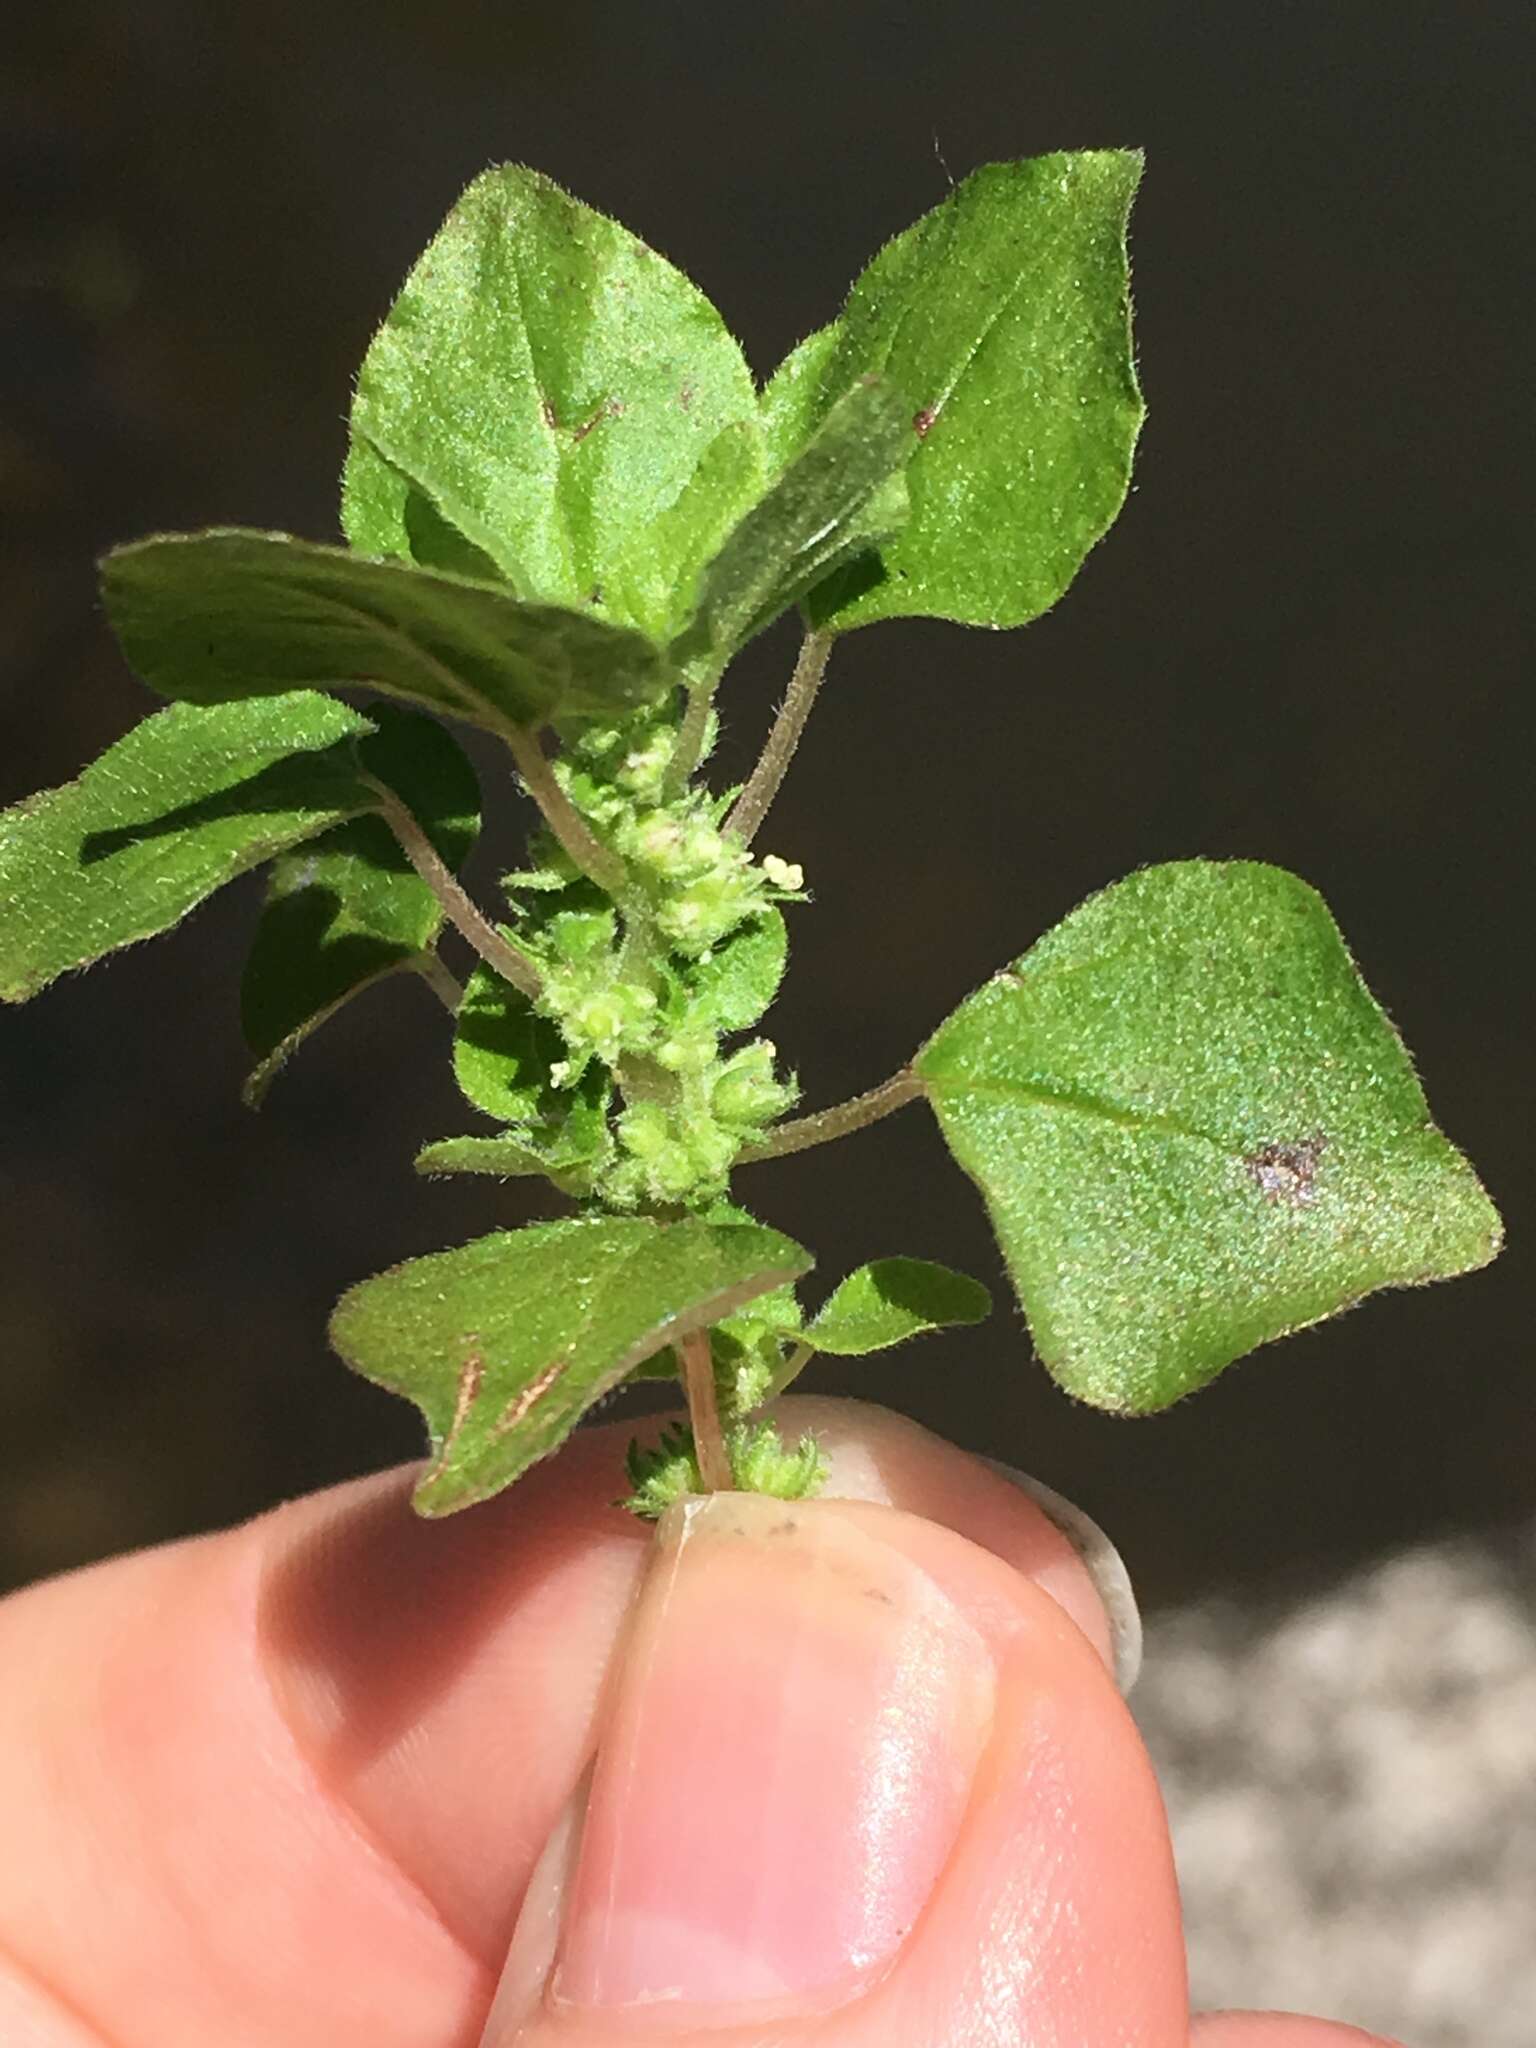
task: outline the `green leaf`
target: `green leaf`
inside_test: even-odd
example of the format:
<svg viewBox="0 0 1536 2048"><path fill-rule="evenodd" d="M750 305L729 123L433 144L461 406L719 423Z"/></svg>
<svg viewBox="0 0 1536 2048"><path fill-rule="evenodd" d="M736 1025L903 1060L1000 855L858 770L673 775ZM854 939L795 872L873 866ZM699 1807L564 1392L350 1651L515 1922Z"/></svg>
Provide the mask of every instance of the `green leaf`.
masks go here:
<svg viewBox="0 0 1536 2048"><path fill-rule="evenodd" d="M550 1081L550 1071L564 1056L564 1042L555 1023L535 1012L529 999L483 965L470 976L458 1014L454 1050L455 1076L467 1100L504 1124L521 1124L552 1116L559 1109L559 1098Z"/></svg>
<svg viewBox="0 0 1536 2048"><path fill-rule="evenodd" d="M1375 1289L1448 1277L1484 1264L1500 1246L1499 1220L1464 1158L1435 1128L1406 1050L1362 981L1321 898L1293 875L1258 863L1194 861L1150 868L1096 895L956 1011L916 1059L950 1150L982 1189L1041 1357L1066 1390L1102 1408L1148 1413L1182 1397L1254 1346L1340 1311Z"/></svg>
<svg viewBox="0 0 1536 2048"><path fill-rule="evenodd" d="M503 1134L492 1136L469 1135L435 1141L422 1148L414 1161L416 1170L426 1176L479 1175L501 1179L543 1176L548 1172L548 1160L540 1151L513 1136Z"/></svg>
<svg viewBox="0 0 1536 2048"><path fill-rule="evenodd" d="M1056 601L1123 503L1142 411L1130 343L1125 231L1142 160L1137 152L1096 150L986 166L965 179L944 202L885 247L855 284L832 344L813 336L801 367L785 366L775 408L785 433L821 417L858 377L877 372L911 395L923 444L906 470L912 505L907 523L883 549L884 579L830 595L812 611L841 630L894 616L934 616L982 626L1026 623Z"/></svg>
<svg viewBox="0 0 1536 2048"><path fill-rule="evenodd" d="M908 1339L940 1328L979 1324L991 1311L991 1297L981 1284L940 1264L898 1256L873 1262L849 1274L802 1333L804 1341L818 1351L837 1356L859 1356L902 1343Z"/></svg>
<svg viewBox="0 0 1536 2048"><path fill-rule="evenodd" d="M33 797L0 815L0 998L24 1001L61 974L170 928L206 897L238 875L373 804L375 795L358 780L349 741L373 730L369 720L333 699L302 691L274 700L209 708L173 707L145 720L69 785Z"/></svg>
<svg viewBox="0 0 1536 2048"><path fill-rule="evenodd" d="M433 1459L413 1498L417 1510L429 1516L449 1513L495 1494L562 1442L584 1412L662 1345L710 1323L812 1265L811 1256L791 1241L763 1227L686 1220L673 1224L611 1217L573 1220L490 1236L457 1250L408 1262L351 1290L338 1305L330 1330L339 1355L363 1375L415 1401L427 1416Z"/></svg>
<svg viewBox="0 0 1536 2048"><path fill-rule="evenodd" d="M444 918L438 899L412 868L383 820L367 816L352 820L275 862L266 906L256 931L240 995L245 1040L259 1062L243 1093L255 1107L278 1069L305 1038L352 997L385 977L420 967L434 946ZM432 717L384 705L369 711L379 730L357 746L360 766L400 797L451 870L463 864L478 831L479 791L473 767L452 737Z"/></svg>
<svg viewBox="0 0 1536 2048"><path fill-rule="evenodd" d="M776 473L788 465L813 435L825 410L824 384L828 365L841 340L841 322L834 321L809 335L785 359L766 386L760 398L760 413L769 464Z"/></svg>
<svg viewBox="0 0 1536 2048"><path fill-rule="evenodd" d="M668 685L654 648L639 636L574 613L520 603L504 588L388 562L366 561L341 549L260 532L228 529L155 537L112 551L102 563L102 586L109 616L132 667L163 695L204 703L270 695L304 685L370 687L430 711L503 733L509 724L536 726L559 712L606 715L656 698Z"/></svg>
<svg viewBox="0 0 1536 2048"><path fill-rule="evenodd" d="M782 912L772 907L743 924L712 950L710 957L690 966L691 1013L697 1020L724 1034L746 1030L770 1008L783 976L787 959L787 932Z"/></svg>
<svg viewBox="0 0 1536 2048"><path fill-rule="evenodd" d="M613 1086L607 1071L594 1064L575 1087L558 1095L550 1089L541 1096L546 1112L541 1121L527 1121L488 1137L466 1136L437 1141L424 1147L415 1160L416 1171L430 1176L469 1174L505 1179L544 1175L565 1193L578 1196L589 1192L594 1177L609 1161L615 1148L609 1122Z"/></svg>
<svg viewBox="0 0 1536 2048"><path fill-rule="evenodd" d="M889 380L867 376L833 405L806 446L794 457L762 499L741 520L700 579L697 613L675 649L681 660L724 659L733 648L765 626L845 558L896 532L906 515L907 495L899 475L919 445L913 430L911 404Z"/></svg>
<svg viewBox="0 0 1536 2048"><path fill-rule="evenodd" d="M542 174L513 165L488 171L468 188L412 272L363 362L353 412L353 449L344 486L343 521L352 544L368 554L412 556L406 509L411 481L458 531L496 562L518 596L660 631L676 592L697 568L703 497L717 493L726 519L755 493L757 463L701 465L724 428L757 420L751 373L717 312L691 282L624 227L575 200ZM631 583L627 572L648 534L657 542L653 577ZM696 493L692 517L667 520L689 487Z"/></svg>

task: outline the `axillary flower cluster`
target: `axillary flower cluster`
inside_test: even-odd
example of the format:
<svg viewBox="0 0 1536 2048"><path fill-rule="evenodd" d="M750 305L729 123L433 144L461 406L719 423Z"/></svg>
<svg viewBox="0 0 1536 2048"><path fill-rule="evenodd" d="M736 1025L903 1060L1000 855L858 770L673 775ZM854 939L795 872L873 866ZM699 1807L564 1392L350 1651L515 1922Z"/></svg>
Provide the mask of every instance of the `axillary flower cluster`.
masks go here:
<svg viewBox="0 0 1536 2048"><path fill-rule="evenodd" d="M777 1072L777 1048L764 1037L727 1051L723 1041L750 1026L769 1004L782 974L786 942L777 905L805 897L801 868L771 854L757 860L728 825L733 792L720 797L698 786L667 794L678 734L670 720L650 718L578 731L551 767L559 786L598 842L622 862L626 880L614 899L587 877L547 831L535 842L535 867L505 879L519 916L515 941L535 960L543 981L532 1007L558 1031L562 1049L547 1067L551 1094L530 1137L542 1149L562 1144L572 1161L567 1184L617 1210L692 1208L723 1195L736 1156L797 1101L796 1081ZM610 1120L615 1090L623 1105Z"/></svg>

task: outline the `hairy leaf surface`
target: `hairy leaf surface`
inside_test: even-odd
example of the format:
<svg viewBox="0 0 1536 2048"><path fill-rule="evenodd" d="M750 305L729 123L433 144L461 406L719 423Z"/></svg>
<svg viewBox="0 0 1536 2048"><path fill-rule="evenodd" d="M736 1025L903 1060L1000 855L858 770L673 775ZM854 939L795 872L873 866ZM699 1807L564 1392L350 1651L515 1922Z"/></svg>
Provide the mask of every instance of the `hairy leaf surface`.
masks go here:
<svg viewBox="0 0 1536 2048"><path fill-rule="evenodd" d="M508 725L536 726L558 713L607 714L651 701L666 688L666 676L653 645L633 633L569 611L521 603L504 588L392 562L364 560L341 549L262 532L226 529L155 537L114 550L102 563L102 587L108 613L132 667L162 695L205 704L277 694L299 687L370 687L430 711L500 732Z"/></svg>
<svg viewBox="0 0 1536 2048"><path fill-rule="evenodd" d="M519 596L662 633L674 602L761 480L756 398L748 367L716 310L688 279L637 237L533 170L508 165L487 172L468 188L412 272L367 354L359 378L343 504L343 523L354 546L366 553L418 559L409 516L412 487L499 569ZM723 448L716 437L732 426L744 431Z"/></svg>
<svg viewBox="0 0 1536 2048"><path fill-rule="evenodd" d="M354 1369L420 1405L431 1433L432 1461L413 1498L419 1512L439 1516L488 1498L558 1447L584 1412L655 1351L809 1269L811 1257L791 1241L761 1226L609 1217L572 1220L494 1235L459 1249L409 1262L351 1290L339 1304L330 1327L337 1351Z"/></svg>
<svg viewBox="0 0 1536 2048"><path fill-rule="evenodd" d="M0 998L24 1001L59 975L170 928L223 883L374 804L374 795L358 778L349 742L373 731L368 719L335 700L307 691L264 702L172 707L146 719L68 785L36 795L0 815Z"/></svg>
<svg viewBox="0 0 1536 2048"><path fill-rule="evenodd" d="M411 867L391 829L378 817L354 819L274 862L267 903L257 928L242 983L241 1014L246 1042L259 1062L244 1090L247 1102L258 1103L275 1072L307 1036L355 995L394 973L419 968L434 946L444 918L438 899ZM450 869L461 866L478 832L479 790L473 766L447 731L426 715L385 705L369 710L378 731L358 744L360 766L399 796Z"/></svg>
<svg viewBox="0 0 1536 2048"><path fill-rule="evenodd" d="M975 1325L990 1313L992 1299L983 1285L938 1263L904 1257L877 1260L849 1274L801 1334L804 1341L818 1351L837 1356L859 1356L900 1344L915 1336L948 1327Z"/></svg>
<svg viewBox="0 0 1536 2048"><path fill-rule="evenodd" d="M1347 1307L1375 1289L1448 1277L1484 1264L1499 1249L1499 1220L1466 1161L1434 1126L1406 1049L1364 984L1321 898L1293 875L1258 863L1190 861L1148 869L1097 894L953 1013L915 1061L952 1152L982 1189L1041 1357L1066 1390L1100 1407L1144 1413L1179 1399L1253 1347Z"/></svg>
<svg viewBox="0 0 1536 2048"><path fill-rule="evenodd" d="M940 205L887 245L858 279L839 323L801 345L769 387L770 438L775 446L817 422L858 377L874 373L888 378L912 400L922 445L907 469L910 517L881 551L885 576L846 583L836 576L810 609L839 630L894 616L933 616L978 625L1011 626L1027 622L1055 602L1122 505L1143 410L1130 345L1125 225L1142 164L1138 152L1095 150L985 166L966 178Z"/></svg>
<svg viewBox="0 0 1536 2048"><path fill-rule="evenodd" d="M785 971L787 959L787 932L782 912L772 906L745 923L713 949L710 958L691 967L690 978L695 1003L705 1022L723 1034L744 1030L756 1023L772 1004Z"/></svg>
<svg viewBox="0 0 1536 2048"><path fill-rule="evenodd" d="M907 492L900 475L917 445L910 402L887 380L867 377L836 402L759 502L742 518L700 579L697 613L676 649L684 661L708 655L720 660L804 594L843 559L895 534L907 515Z"/></svg>

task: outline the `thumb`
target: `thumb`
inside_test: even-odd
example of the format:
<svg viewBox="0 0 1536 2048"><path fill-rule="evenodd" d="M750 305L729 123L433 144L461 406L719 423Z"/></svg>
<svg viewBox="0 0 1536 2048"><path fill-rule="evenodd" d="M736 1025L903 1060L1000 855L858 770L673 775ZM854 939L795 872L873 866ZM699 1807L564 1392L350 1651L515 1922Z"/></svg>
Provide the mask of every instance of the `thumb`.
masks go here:
<svg viewBox="0 0 1536 2048"><path fill-rule="evenodd" d="M1168 1838L1149 1765L1100 1655L1043 1587L950 1530L889 1507L833 1499L789 1505L751 1496L719 1495L674 1509L665 1523L611 1688L595 1767L547 1847L527 1896L485 2038L485 2048L607 2048L620 2041L815 2044L825 2048L985 2048L1004 2040L1115 2042L1118 2048L1187 2048L1188 2026L1182 1947Z"/></svg>

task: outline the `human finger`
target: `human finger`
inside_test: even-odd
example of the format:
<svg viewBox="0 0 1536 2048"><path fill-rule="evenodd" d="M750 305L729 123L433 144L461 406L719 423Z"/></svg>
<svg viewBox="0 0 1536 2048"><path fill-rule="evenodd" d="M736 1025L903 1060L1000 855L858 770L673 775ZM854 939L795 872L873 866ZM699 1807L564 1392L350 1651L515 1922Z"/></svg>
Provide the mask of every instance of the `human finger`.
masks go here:
<svg viewBox="0 0 1536 2048"><path fill-rule="evenodd" d="M12 1974L124 2048L179 2048L182 2042L333 2044L351 2028L377 2048L474 2039L537 1853L590 1756L608 1659L652 1545L649 1532L610 1506L625 1436L623 1425L584 1434L504 1498L444 1524L423 1525L407 1512L410 1473L388 1474L291 1505L241 1530L152 1552L37 1588L0 1607L0 1808L7 1813L8 1855L0 1861L0 1940L13 1950ZM898 1418L851 1404L797 1403L789 1424L818 1423L827 1439L834 1487L949 1516L1049 1589L1109 1653L1105 1620L1072 1547L1032 1503L973 1459Z"/></svg>
<svg viewBox="0 0 1536 2048"><path fill-rule="evenodd" d="M580 1787L529 1891L484 2048L613 2048L617 2042L775 2044L775 2048L992 2048L1001 2040L1115 2041L1117 2048L1188 2048L1188 2017L1177 1897L1164 1815L1146 1756L1101 1655L1041 1585L954 1531L892 1508L828 1499L794 1505L720 1494L670 1511L615 1672L590 1785Z"/></svg>

